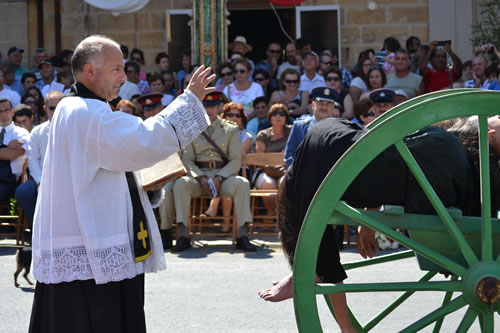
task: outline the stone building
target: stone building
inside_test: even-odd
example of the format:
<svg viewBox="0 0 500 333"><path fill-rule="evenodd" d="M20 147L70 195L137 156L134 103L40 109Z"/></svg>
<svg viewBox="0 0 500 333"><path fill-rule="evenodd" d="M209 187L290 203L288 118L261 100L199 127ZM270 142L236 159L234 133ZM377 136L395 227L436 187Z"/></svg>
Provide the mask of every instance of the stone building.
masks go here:
<svg viewBox="0 0 500 333"><path fill-rule="evenodd" d="M379 0L375 1L361 0L307 0L296 6L275 6L275 13L267 0L226 0L228 28L226 44L237 35L245 35L255 51L249 56L255 59L263 59L266 44L274 39L284 44L288 39L279 26L278 15L285 31L292 39L306 33L315 38L320 38L315 47L330 47L339 52L343 65L350 67L355 63L358 53L365 48L380 49L384 38L393 35L404 45L405 40L412 35L419 37L424 43L434 40L451 40L453 49L464 60L471 58L471 26L477 21L479 0ZM53 55L63 49L73 49L79 40L90 34L105 34L131 48L138 47L144 51L146 59L145 71L154 71L154 56L161 51L167 51L170 55L174 71L180 64L180 55L191 42L189 21L192 8L192 0L149 0L146 6L134 13L114 13L93 7L83 0L9 0L0 4L0 50L5 59L7 49L14 45L26 49L23 60L25 67L31 68L31 60L37 47L44 47Z"/></svg>

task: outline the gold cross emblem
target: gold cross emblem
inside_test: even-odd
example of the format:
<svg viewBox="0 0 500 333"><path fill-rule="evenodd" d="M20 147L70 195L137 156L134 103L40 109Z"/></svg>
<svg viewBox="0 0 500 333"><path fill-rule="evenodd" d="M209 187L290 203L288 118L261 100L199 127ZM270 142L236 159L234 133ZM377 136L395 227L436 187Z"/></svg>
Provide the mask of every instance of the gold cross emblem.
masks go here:
<svg viewBox="0 0 500 333"><path fill-rule="evenodd" d="M148 237L148 233L147 230L144 229L144 226L142 221L140 221L140 230L137 234L138 241L139 240L141 240L144 248L146 249L146 238Z"/></svg>

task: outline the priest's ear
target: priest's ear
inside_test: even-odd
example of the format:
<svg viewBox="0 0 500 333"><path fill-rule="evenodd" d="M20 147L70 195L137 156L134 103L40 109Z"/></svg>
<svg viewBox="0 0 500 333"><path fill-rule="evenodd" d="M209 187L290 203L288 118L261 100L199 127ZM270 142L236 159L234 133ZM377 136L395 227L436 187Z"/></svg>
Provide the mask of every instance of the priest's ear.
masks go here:
<svg viewBox="0 0 500 333"><path fill-rule="evenodd" d="M96 74L96 68L90 63L88 63L84 65L82 73L87 79L92 79Z"/></svg>

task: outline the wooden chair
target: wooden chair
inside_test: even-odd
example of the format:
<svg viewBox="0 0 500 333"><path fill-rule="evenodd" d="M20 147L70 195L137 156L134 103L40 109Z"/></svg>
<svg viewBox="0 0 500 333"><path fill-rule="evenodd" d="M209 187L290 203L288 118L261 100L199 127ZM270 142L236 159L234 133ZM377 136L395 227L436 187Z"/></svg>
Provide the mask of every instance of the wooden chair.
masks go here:
<svg viewBox="0 0 500 333"><path fill-rule="evenodd" d="M234 203L231 212L232 210L232 215L228 217L230 220L231 230L226 233L220 232L219 230L223 225L224 216L222 214L212 217L206 216L202 216L208 208L212 197L206 196L200 196L191 198L188 227L189 237L191 238L195 236L222 236L231 237L233 244L236 240L237 236L237 229L238 229L236 217L234 214ZM222 203L219 206L219 211L221 211Z"/></svg>
<svg viewBox="0 0 500 333"><path fill-rule="evenodd" d="M0 205L0 236L16 236L16 245L25 245L25 231L28 226L27 220L22 209L19 207L17 211L17 215L11 215L10 212L10 203ZM21 175L19 180L19 184L26 182L28 178L27 171L27 158L23 165L22 175Z"/></svg>
<svg viewBox="0 0 500 333"><path fill-rule="evenodd" d="M251 210L253 218L253 222L249 226L248 232L251 236L253 234L266 235L278 235L277 215L279 207L277 199L278 189L268 190L251 189L250 193L251 199ZM243 177L246 177L246 165L255 170L258 167L269 165L276 166L285 166L283 151L278 153L252 153L248 154L244 157L242 165L243 165L242 172ZM276 203L274 211L268 212L262 203L262 199L267 197L272 197L276 199Z"/></svg>

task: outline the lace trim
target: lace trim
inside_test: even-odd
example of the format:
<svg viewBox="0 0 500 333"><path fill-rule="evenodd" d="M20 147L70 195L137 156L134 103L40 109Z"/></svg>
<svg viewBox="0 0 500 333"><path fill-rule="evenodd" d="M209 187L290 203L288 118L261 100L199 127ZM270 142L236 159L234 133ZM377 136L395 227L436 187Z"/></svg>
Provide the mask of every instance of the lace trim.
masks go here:
<svg viewBox="0 0 500 333"><path fill-rule="evenodd" d="M95 279L97 284L107 283L113 281L120 281L125 279L132 278L137 275L137 270L129 244L124 244L103 249L93 250L89 256L84 246L55 249L51 251L39 251L33 254L33 273L37 281L45 283L55 283L68 282L76 280L82 280Z"/></svg>
<svg viewBox="0 0 500 333"><path fill-rule="evenodd" d="M183 149L187 146L205 130L209 123L205 112L201 103L195 95L188 91L185 92L185 93L177 97L169 106L170 109L172 106L175 111L167 115L166 116L169 123L174 127L181 149Z"/></svg>

